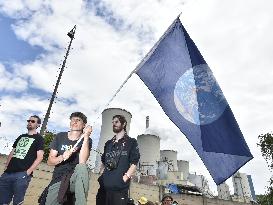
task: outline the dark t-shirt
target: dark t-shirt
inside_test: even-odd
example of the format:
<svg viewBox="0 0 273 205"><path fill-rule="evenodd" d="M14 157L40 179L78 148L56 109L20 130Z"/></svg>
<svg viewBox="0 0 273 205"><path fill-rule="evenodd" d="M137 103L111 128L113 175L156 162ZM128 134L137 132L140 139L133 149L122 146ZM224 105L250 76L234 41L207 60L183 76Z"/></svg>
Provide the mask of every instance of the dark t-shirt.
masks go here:
<svg viewBox="0 0 273 205"><path fill-rule="evenodd" d="M65 161L55 166L53 173L53 177L52 177L54 181L58 181L61 180L61 177L71 171L74 170L75 166L79 163L79 154L83 139L81 141L76 148L76 152L72 153L72 155ZM51 143L50 146L51 149L58 151L58 155L57 156L61 155L67 150L69 150L73 148L74 144L76 144L77 140L71 141L68 137L68 136L67 132L60 132L62 133L58 133ZM92 147L92 140L93 139L89 138L89 147L90 151Z"/></svg>
<svg viewBox="0 0 273 205"><path fill-rule="evenodd" d="M129 185L129 180L125 183L123 180L123 176L128 170L131 164L135 164L136 166L139 161L140 155L137 141L133 138L131 138L127 135L126 135L118 141L119 142L114 143L114 139L108 140L105 144L104 148L104 152L101 158L102 162L103 163L105 167L103 175L103 180L104 188L107 190L118 191L128 189ZM108 170L106 165L108 160L112 158L115 158L116 162L118 162L117 168L112 170Z"/></svg>
<svg viewBox="0 0 273 205"><path fill-rule="evenodd" d="M12 147L16 149L15 150L5 172L9 173L16 172L26 171L33 163L36 160L37 156L37 151L42 150L43 150L44 146L44 141L43 137L39 134L30 135L26 134L23 134L18 137L15 141Z"/></svg>

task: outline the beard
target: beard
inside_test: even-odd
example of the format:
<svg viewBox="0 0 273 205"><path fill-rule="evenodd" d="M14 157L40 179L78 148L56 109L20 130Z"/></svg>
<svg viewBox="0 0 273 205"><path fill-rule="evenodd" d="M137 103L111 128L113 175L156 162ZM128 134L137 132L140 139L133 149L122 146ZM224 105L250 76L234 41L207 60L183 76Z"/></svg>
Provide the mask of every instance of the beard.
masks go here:
<svg viewBox="0 0 273 205"><path fill-rule="evenodd" d="M117 134L118 133L122 131L123 130L122 126L118 127L117 126L113 126L113 132Z"/></svg>
<svg viewBox="0 0 273 205"><path fill-rule="evenodd" d="M27 125L27 130L32 130L33 129L31 125Z"/></svg>

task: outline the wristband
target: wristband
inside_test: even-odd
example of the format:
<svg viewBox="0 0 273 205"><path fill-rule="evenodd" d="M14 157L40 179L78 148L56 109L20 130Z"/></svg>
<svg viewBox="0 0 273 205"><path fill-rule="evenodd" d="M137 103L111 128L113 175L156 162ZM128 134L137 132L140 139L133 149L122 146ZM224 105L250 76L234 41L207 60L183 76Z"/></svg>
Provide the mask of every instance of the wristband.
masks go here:
<svg viewBox="0 0 273 205"><path fill-rule="evenodd" d="M131 176L127 173L125 173L126 176L130 179L131 179Z"/></svg>

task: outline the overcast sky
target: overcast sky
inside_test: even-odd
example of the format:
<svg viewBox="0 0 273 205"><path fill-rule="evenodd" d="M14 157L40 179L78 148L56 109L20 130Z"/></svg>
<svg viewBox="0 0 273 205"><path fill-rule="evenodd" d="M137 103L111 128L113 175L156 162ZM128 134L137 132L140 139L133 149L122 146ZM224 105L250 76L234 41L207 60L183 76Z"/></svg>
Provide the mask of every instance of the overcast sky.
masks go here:
<svg viewBox="0 0 273 205"><path fill-rule="evenodd" d="M96 145L98 139L101 121L100 114L109 100L122 83L181 11L180 19L214 74L238 122L253 155L254 159L239 170L251 175L256 193L262 194L271 175L256 143L258 142L258 135L272 131L273 113L273 96L271 90L273 86L273 26L273 2L269 0L171 0L146 0L141 1L131 0L93 0L89 1L71 0L48 1L16 0L11 1L0 0L0 120L2 124L0 129L1 147L0 152L7 153L12 143L18 135L26 131L26 120L29 115L36 114L41 116L45 114L57 75L70 39L65 34L77 24L76 35L59 90L57 100L53 107L48 126L49 131L64 131L68 130L70 112L81 111L87 114L89 121L95 128L93 136ZM119 107L127 110L133 114L130 136L134 137L145 132L145 117L149 114L151 129L161 137L161 149L172 149L178 151L178 159L190 160L190 172L195 172L206 176L214 193L217 187L195 151L183 135L164 113L148 89L137 76L133 75L108 107Z"/></svg>

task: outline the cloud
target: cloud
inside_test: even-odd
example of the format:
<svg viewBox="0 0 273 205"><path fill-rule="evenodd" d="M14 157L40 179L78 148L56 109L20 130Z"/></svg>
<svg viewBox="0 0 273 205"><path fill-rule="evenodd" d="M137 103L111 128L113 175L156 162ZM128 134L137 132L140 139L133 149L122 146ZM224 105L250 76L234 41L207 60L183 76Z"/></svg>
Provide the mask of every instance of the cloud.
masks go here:
<svg viewBox="0 0 273 205"><path fill-rule="evenodd" d="M26 79L15 71L13 72L12 73L7 70L4 65L0 64L0 74L1 78L0 85L0 90L4 92L12 91L16 92L20 92L26 90L27 88L27 84Z"/></svg>
<svg viewBox="0 0 273 205"><path fill-rule="evenodd" d="M1 96L0 119L2 123L0 130L0 135L12 140L25 129L25 121L29 115L36 113L42 116L46 111L51 96L70 38L65 34L77 25L76 33L63 75L58 91L58 97L53 107L48 126L50 130L63 131L68 129L68 118L71 112L80 110L87 114L90 122L94 124L98 134L100 126L100 113L122 83L177 16L182 11L181 19L183 24L203 55L208 64L211 68L229 103L254 156L254 160L245 165L240 171L251 174L257 193L263 193L266 182L271 175L256 145L258 134L272 131L272 96L271 92L273 73L272 68L272 13L272 3L264 0L258 2L254 0L246 2L240 1L225 1L207 0L183 1L179 0L169 1L152 0L144 1L118 1L114 0L90 1L71 0L61 1L23 1L17 0L12 2L0 1L0 13L15 20L12 27L17 37L33 46L43 47L43 52L33 60L25 62L0 63L0 90ZM208 172L187 139L173 124L164 113L148 89L137 76L133 75L121 90L108 107L119 107L127 109L133 115L130 134L133 138L145 132L145 117L149 114L151 121L151 129L161 137L161 149L173 149L178 151L178 159L190 160L190 171L207 176L214 191L216 189Z"/></svg>

